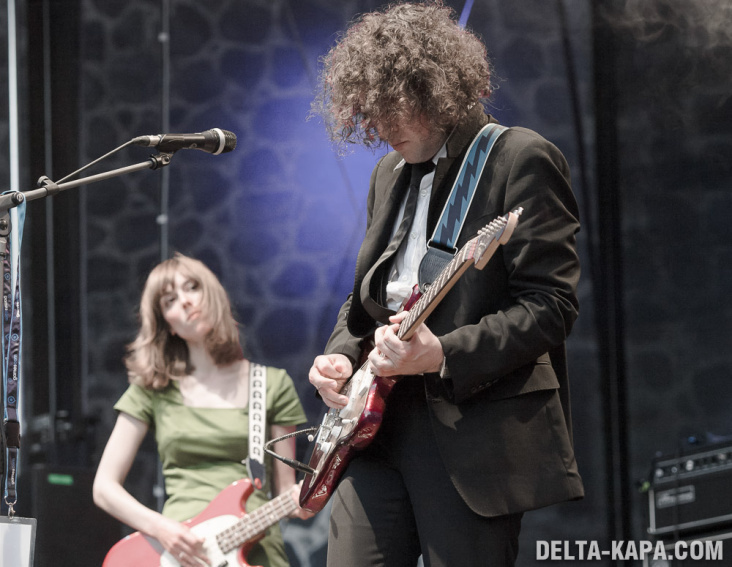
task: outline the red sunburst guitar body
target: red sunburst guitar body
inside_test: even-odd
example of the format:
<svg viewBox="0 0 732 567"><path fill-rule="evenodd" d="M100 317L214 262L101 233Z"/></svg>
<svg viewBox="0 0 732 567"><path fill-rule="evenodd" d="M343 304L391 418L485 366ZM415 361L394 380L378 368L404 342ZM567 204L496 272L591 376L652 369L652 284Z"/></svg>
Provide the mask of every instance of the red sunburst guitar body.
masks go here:
<svg viewBox="0 0 732 567"><path fill-rule="evenodd" d="M249 514L245 510L245 505L254 488L250 480L243 479L228 486L196 517L185 522L193 531L205 538L205 549L212 566L221 567L250 567L245 558L253 545L265 535L266 529L288 515L296 509L296 504L289 493L281 495ZM173 556L163 549L158 541L138 531L114 544L106 556L102 567L179 567L180 563Z"/></svg>

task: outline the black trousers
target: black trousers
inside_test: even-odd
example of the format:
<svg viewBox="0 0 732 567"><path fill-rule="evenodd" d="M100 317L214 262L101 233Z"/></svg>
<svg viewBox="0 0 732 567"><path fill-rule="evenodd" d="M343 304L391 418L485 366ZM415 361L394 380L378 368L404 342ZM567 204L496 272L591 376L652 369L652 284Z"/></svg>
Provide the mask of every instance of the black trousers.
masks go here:
<svg viewBox="0 0 732 567"><path fill-rule="evenodd" d="M327 567L359 567L363 566L414 567L422 554L425 567L455 566L468 567L512 567L516 561L522 513L489 519L476 514L468 507L454 487L442 463L433 434L422 382L418 377L407 377L398 382L387 401L387 409L380 431L372 443L350 462L332 499Z"/></svg>

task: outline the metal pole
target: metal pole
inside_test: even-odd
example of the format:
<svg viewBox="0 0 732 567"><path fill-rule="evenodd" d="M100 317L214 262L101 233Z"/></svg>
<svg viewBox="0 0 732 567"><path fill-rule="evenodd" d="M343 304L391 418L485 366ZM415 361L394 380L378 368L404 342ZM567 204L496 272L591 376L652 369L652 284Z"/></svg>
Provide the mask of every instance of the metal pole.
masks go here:
<svg viewBox="0 0 732 567"><path fill-rule="evenodd" d="M599 276L595 292L600 368L603 386L603 400L607 481L608 539L612 541L631 541L631 500L628 473L628 449L625 360L622 265L621 200L619 181L619 165L617 123L617 89L615 36L608 23L602 16L603 9L612 9L613 0L593 3L594 57L596 126L598 230L599 260L598 264Z"/></svg>
<svg viewBox="0 0 732 567"><path fill-rule="evenodd" d="M161 105L161 129L163 133L169 132L170 96L170 0L162 0L161 7L161 31L158 37L161 45L161 63L162 82ZM159 226L160 256L161 262L169 257L169 173L166 169L162 171L160 194L160 211L157 220ZM156 499L158 511L162 511L165 500L164 479L161 465L158 461L157 466L157 480L152 492Z"/></svg>

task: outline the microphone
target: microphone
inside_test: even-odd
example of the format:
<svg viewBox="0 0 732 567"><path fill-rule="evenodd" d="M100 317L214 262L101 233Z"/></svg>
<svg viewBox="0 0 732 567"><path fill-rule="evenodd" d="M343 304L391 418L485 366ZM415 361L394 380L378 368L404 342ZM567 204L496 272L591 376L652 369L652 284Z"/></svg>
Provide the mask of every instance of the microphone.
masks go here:
<svg viewBox="0 0 732 567"><path fill-rule="evenodd" d="M198 149L216 155L232 151L236 147L237 139L233 132L215 128L200 133L186 134L169 134L140 136L132 140L133 144L150 147L155 147L162 152L173 152L182 149Z"/></svg>

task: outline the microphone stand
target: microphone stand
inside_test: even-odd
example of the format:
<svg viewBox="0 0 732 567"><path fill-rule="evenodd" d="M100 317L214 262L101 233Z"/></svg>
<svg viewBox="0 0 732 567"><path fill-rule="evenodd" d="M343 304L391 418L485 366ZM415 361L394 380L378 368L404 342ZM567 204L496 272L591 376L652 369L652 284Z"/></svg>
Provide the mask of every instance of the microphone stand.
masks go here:
<svg viewBox="0 0 732 567"><path fill-rule="evenodd" d="M24 192L17 191L0 195L0 262L5 258L6 248L11 229L11 220L10 209L19 206L24 202L52 196L62 191L126 174L146 169L157 169L168 166L175 152L162 152L151 156L147 161L94 175L72 181L57 183L46 176L40 177L37 183L38 188ZM20 424L18 419L6 419L2 424L2 443L0 443L0 450L12 449L18 451L20 447ZM15 473L13 473L12 502L3 499L8 508L10 518L15 515L14 507L17 502L17 494L15 484ZM6 463L4 453L0 459L0 487L7 489L5 482ZM64 179L71 177L133 142L129 142L71 174ZM5 409L5 399L3 393L2 400L2 408Z"/></svg>
<svg viewBox="0 0 732 567"><path fill-rule="evenodd" d="M7 241L7 237L11 230L9 210L19 205L25 201L30 201L55 195L61 191L104 180L145 169L158 169L169 165L174 153L161 153L151 156L147 161L72 181L56 183L46 176L40 177L37 183L39 188L23 192L14 192L0 195L0 256L4 256L5 249Z"/></svg>
<svg viewBox="0 0 732 567"><path fill-rule="evenodd" d="M10 208L16 207L24 201L30 201L54 195L61 191L127 174L146 169L158 169L170 164L174 151L170 153L162 153L151 156L147 161L72 181L60 183L56 183L44 175L38 181L38 189L22 192L16 192L0 195L0 218L4 217Z"/></svg>

